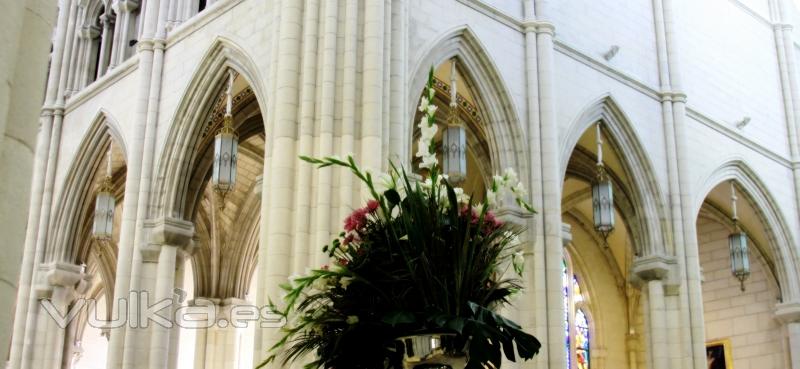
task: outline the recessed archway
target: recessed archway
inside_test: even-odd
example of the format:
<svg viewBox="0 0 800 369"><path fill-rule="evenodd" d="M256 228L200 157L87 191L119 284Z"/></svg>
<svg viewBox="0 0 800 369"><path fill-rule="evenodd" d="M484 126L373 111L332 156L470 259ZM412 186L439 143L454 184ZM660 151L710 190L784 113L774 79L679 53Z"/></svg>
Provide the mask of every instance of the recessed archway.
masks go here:
<svg viewBox="0 0 800 369"><path fill-rule="evenodd" d="M706 343L710 345L726 344L732 366L775 367L790 367L790 358L785 346L786 329L775 316L775 310L783 302L793 301L797 295L797 274L791 238L777 212L776 204L752 170L741 160L735 159L722 165L707 178L701 188L703 196L696 208L697 240L702 277L703 313ZM732 274L731 253L728 236L741 230L747 235L750 275L742 282ZM709 360L726 360L716 351L710 351ZM736 223L733 216L733 197L735 193L736 199Z"/></svg>

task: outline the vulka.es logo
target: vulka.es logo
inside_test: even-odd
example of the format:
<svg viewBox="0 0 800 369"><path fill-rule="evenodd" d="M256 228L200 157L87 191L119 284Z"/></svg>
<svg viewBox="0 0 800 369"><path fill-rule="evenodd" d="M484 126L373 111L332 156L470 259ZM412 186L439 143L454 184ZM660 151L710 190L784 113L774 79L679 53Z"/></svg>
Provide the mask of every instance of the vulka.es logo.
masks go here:
<svg viewBox="0 0 800 369"><path fill-rule="evenodd" d="M237 328L245 328L257 323L259 328L279 328L285 325L286 321L284 317L276 313L269 307L259 307L252 305L235 305L225 308L230 311L221 319L220 307L210 300L196 299L191 306L181 305L187 294L182 290L176 289L172 298L151 302L150 295L147 291L131 291L128 297L119 299L109 321L97 316L97 300L78 298L67 311L62 311L49 300L43 300L41 304L43 309L56 323L60 328L64 329L85 310L88 316L88 325L100 329L108 328L113 329L125 326L132 328L145 328L154 325L170 328L176 326L187 329L204 329L216 326L223 328L230 326Z"/></svg>

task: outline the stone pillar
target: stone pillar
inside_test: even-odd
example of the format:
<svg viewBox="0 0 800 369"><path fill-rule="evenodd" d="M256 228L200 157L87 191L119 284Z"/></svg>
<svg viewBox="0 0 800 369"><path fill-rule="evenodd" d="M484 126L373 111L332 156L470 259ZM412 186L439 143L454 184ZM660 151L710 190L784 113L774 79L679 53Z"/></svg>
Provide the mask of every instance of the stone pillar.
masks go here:
<svg viewBox="0 0 800 369"><path fill-rule="evenodd" d="M775 315L778 320L786 326L788 338L788 352L790 356L791 369L800 369L800 301L793 301L779 304L776 307Z"/></svg>
<svg viewBox="0 0 800 369"><path fill-rule="evenodd" d="M267 195L262 202L262 214L260 226L261 238L259 253L259 282L258 303L261 307L268 303L269 298L277 298L281 292L278 286L286 281L289 275L291 266L292 224L294 175L297 162L297 146L298 130L297 117L299 72L297 67L300 63L301 44L303 27L303 4L299 1L282 1L280 5L278 31L275 35L278 53L275 57L273 87L275 92L273 102L272 147L266 147L265 156L264 179L263 194ZM256 361L262 360L267 353L268 348L275 344L279 338L280 330L270 329L258 329L256 339ZM269 368L279 368L279 364L272 364Z"/></svg>
<svg viewBox="0 0 800 369"><path fill-rule="evenodd" d="M190 253L193 246L194 226L191 222L172 218L160 218L146 222L145 226L149 232L149 244L142 248L143 258L148 261L157 260L157 264L153 294L155 303L166 300L173 300L171 308L167 309L167 314L174 313L175 300L174 295L175 278L179 253L184 252ZM178 334L179 330L174 324L174 316L163 316L173 324L169 326L154 324L150 330L149 349L149 369L165 369L169 367L170 351L172 347L170 343L170 334Z"/></svg>
<svg viewBox="0 0 800 369"><path fill-rule="evenodd" d="M527 129L531 170L529 184L532 195L531 204L536 209L543 209L542 186L541 157L541 129L539 93L537 25L534 0L525 0L523 4L525 51L526 99ZM528 223L528 230L530 241L529 246L525 251L526 269L523 281L525 283L524 300L520 305L524 307L525 314L519 323L527 330L535 334L544 334L547 330L546 279L544 249L543 216L534 216ZM540 362L548 357L548 348L545 344L535 361Z"/></svg>
<svg viewBox="0 0 800 369"><path fill-rule="evenodd" d="M649 255L636 259L632 266L632 273L641 280L647 293L647 313L648 319L647 324L649 341L647 350L652 360L652 369L668 369L670 366L668 350L667 327L667 308L664 296L664 282L670 270L669 264L673 263L672 259L659 255Z"/></svg>
<svg viewBox="0 0 800 369"><path fill-rule="evenodd" d="M554 25L540 20L547 15L542 12L536 15L540 18L536 26L537 36L540 129L541 135L540 147L541 151L542 205L544 251L547 311L546 315L547 327L548 363L550 367L560 368L564 366L563 343L565 339L564 315L562 299L561 267L564 256L561 235L562 230L561 209L561 168L559 168L558 131L555 114L554 69L554 47L553 40L555 29ZM537 2L537 10L547 9L546 1Z"/></svg>
<svg viewBox="0 0 800 369"><path fill-rule="evenodd" d="M77 91L82 89L91 82L90 78L94 78L97 74L97 69L93 69L96 55L93 55L93 46L94 40L100 36L102 30L92 26L85 26L81 28L80 36L81 42L81 48L79 57L79 61L74 72L78 75L74 83L73 89ZM99 68L99 64L95 67ZM102 40L97 41L102 43Z"/></svg>
<svg viewBox="0 0 800 369"><path fill-rule="evenodd" d="M100 17L102 29L99 62L100 60L97 70L96 79L98 79L104 75L108 69L109 66L111 49L114 34L112 28L117 17L112 13L110 8L105 10L105 13Z"/></svg>
<svg viewBox="0 0 800 369"><path fill-rule="evenodd" d="M70 305L77 295L85 293L89 285L84 266L60 262L50 264L41 265L39 274L42 279L37 287L37 294L40 302L38 306L39 323L37 327L37 343L42 342L36 347L38 354L34 357L32 367L44 369L61 369L65 361L63 356L67 342L65 342L66 326L60 326L57 320L67 316ZM39 338L44 338L40 342Z"/></svg>
<svg viewBox="0 0 800 369"><path fill-rule="evenodd" d="M117 0L114 4L115 10L117 14L117 21L115 25L114 38L114 44L111 53L110 69L112 69L126 60L128 55L129 41L137 38L135 20L134 12L139 9L140 3L138 0Z"/></svg>
<svg viewBox="0 0 800 369"><path fill-rule="evenodd" d="M33 267L32 243L38 219L44 168L42 161L47 155L50 133L48 119L44 117L36 124L41 107L48 62L48 48L56 19L56 3L51 1L18 0L4 3L0 18L4 34L0 41L0 49L5 53L0 61L0 172L10 174L0 176L0 223L5 244L3 257L0 261L0 351L0 367L6 361L6 351L12 339L12 319L15 343L11 350L19 352L24 336L24 326ZM54 65L56 59L60 59L58 42L59 30L63 33L66 27L66 12L59 17L52 57ZM58 79L52 68L50 78ZM15 316L14 300L21 302L17 304ZM53 84L48 84L48 89L53 89Z"/></svg>
<svg viewBox="0 0 800 369"><path fill-rule="evenodd" d="M152 170L145 153L151 151L151 143L155 138L154 122L151 118L157 111L157 106L150 107L149 101L158 101L159 95L154 95L151 87L155 84L160 86L163 58L155 58L159 54L163 56L163 43L155 36L160 23L160 0L148 0L148 10L143 26L143 42L138 49L139 61L139 83L134 99L135 108L129 148L122 218L120 228L119 251L114 291L115 291L114 309L117 309L119 298L127 296L130 291L139 287L139 269L141 265L141 254L135 252L138 243L143 243L142 229L149 197L149 177ZM127 328L113 331L110 338L108 361L108 369L118 369L126 365L133 365L136 349L144 350L142 340L136 338L137 330L133 329L129 338ZM126 33L120 33L119 29L127 27L127 23L120 27L120 23L127 22L138 3L131 0L121 0L114 4L119 8L115 40L126 38ZM112 51L112 63L119 58L119 46L116 41ZM131 350L125 355L126 346Z"/></svg>
<svg viewBox="0 0 800 369"><path fill-rule="evenodd" d="M383 69L384 40L385 2L379 0L365 2L364 9L364 28L362 76L363 77L362 86L361 154L360 158L362 167L377 170L385 165L382 157L383 133L383 102L382 98L384 86ZM368 194L367 190L362 186L362 198Z"/></svg>
<svg viewBox="0 0 800 369"><path fill-rule="evenodd" d="M75 16L70 18L74 28L69 32L68 36L71 40L71 47L67 48L70 50L66 55L66 61L69 68L66 77L65 97L69 99L77 90L78 81L81 69L86 66L81 63L80 56L84 49L85 41L82 36L82 29L84 25L83 19L85 19L86 7L86 1L79 1L77 3L77 12Z"/></svg>
<svg viewBox="0 0 800 369"><path fill-rule="evenodd" d="M199 330L196 343L195 369L219 369L238 368L241 349L241 342L245 329L232 320L238 317L232 316L233 309L237 306L253 305L250 302L236 298L217 299L211 298L199 298L194 301L201 301L205 304L213 304L216 311L215 321L213 326L207 329Z"/></svg>

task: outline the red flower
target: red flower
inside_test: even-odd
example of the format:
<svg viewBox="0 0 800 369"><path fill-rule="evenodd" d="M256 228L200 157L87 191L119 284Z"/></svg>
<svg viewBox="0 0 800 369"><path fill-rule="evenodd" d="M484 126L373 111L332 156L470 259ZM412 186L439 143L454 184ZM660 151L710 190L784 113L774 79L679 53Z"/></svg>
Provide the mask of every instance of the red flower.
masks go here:
<svg viewBox="0 0 800 369"><path fill-rule="evenodd" d="M362 228L366 225L366 221L367 209L365 208L356 210L347 217L344 222L344 227L345 231L349 232L358 230Z"/></svg>
<svg viewBox="0 0 800 369"><path fill-rule="evenodd" d="M367 202L367 204L366 208L369 213L373 213L374 212L378 209L379 205L379 202L376 200L372 199Z"/></svg>

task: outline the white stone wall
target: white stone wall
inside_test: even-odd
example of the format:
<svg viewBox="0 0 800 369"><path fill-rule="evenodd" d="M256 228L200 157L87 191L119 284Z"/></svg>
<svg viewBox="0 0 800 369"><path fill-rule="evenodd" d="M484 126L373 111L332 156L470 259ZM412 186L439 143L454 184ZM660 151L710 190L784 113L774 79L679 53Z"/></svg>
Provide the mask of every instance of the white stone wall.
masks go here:
<svg viewBox="0 0 800 369"><path fill-rule="evenodd" d="M704 275L703 290L704 316L706 325L706 337L708 341L730 339L735 367L739 369L764 369L789 367L789 360L784 350L785 330L774 317L774 310L779 294L774 278L769 272L760 254L754 250L750 252L751 268L751 276L746 282L746 292L741 292L739 282L730 272L728 241L729 229L714 220L702 216L698 221L698 227L700 250L700 260Z"/></svg>
<svg viewBox="0 0 800 369"><path fill-rule="evenodd" d="M689 106L749 139L784 157L788 155L788 142L784 139L787 135L783 108L775 42L772 26L764 19L751 14L735 1L723 0L695 1L682 0L675 3L678 8L679 42L682 53L681 58L683 79ZM734 128L734 124L746 116L751 118L751 123L741 130Z"/></svg>
<svg viewBox="0 0 800 369"><path fill-rule="evenodd" d="M770 7L767 0L674 0L677 34L677 50L683 90L687 95L686 148L689 187L683 189L697 208L715 183L710 182L717 168L735 159L745 164L762 183L795 240L800 237L786 121ZM651 1L610 0L606 1L570 0L554 2L549 21L555 25L554 79L555 119L558 137L557 152L568 155L572 150L570 139L587 128L578 119L587 107L607 97L621 110L626 125L630 127L655 179L660 199L654 199L665 219L670 183L665 135L656 45L655 16ZM160 99L151 108L158 107L153 164L163 165L168 136L181 120L180 106L189 106L190 84L202 75L201 62L220 40L242 52L254 79L247 81L256 92L267 129L267 153L273 149L270 127L274 127L274 98L293 88L276 86L273 74L275 55L275 2L259 0L222 0L171 31L167 39ZM406 0L409 11L406 60L406 85L428 71L424 59L434 52L433 46L443 35L466 25L487 65L482 67L496 70L497 84L509 97L509 114L521 125L520 132L528 132L534 120L529 111L522 2L507 0ZM84 136L101 111L117 124L127 146L137 125L136 108L141 77L136 55L67 101L54 183L57 200ZM360 152L364 24L359 24L357 61L354 147ZM337 50L333 151L340 151L342 60L344 42L338 41ZM287 170L274 184L297 183L298 165L266 163L266 168ZM723 246L716 238L701 239L701 258L710 262ZM329 229L338 227L340 209L350 201L333 196ZM625 332L609 331L608 365L623 361L612 346ZM308 84L316 86L313 119L318 120L322 86L321 72ZM311 205L305 232L317 235L319 210ZM311 199L319 197L318 172L312 172L306 188ZM272 219L290 225L295 215L290 208L273 212L287 219ZM620 47L618 54L607 62L602 56L613 44ZM284 188L286 196L278 198L290 207L296 195ZM339 194L339 173L332 173L332 193ZM312 154L321 155L318 137L311 137ZM344 5L339 10L338 35L343 35ZM739 130L734 123L746 116L751 118L749 125ZM416 102L417 91L409 91L408 111ZM280 106L286 115L288 105L301 102L295 98ZM768 285L755 272L751 283ZM705 224L697 233L718 232ZM290 148L297 143L289 136L282 143ZM411 132L411 120L403 122L403 132ZM610 285L610 281L598 277L598 284ZM295 34L286 43L294 49ZM710 301L709 317L717 313ZM709 335L720 328L711 323ZM303 52L302 44L290 52ZM779 246L796 250L796 244ZM706 287L711 282L706 268ZM152 175L161 175L157 167ZM755 356L741 356L748 361Z"/></svg>

